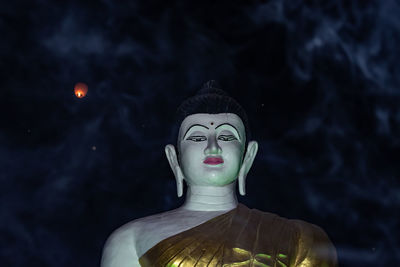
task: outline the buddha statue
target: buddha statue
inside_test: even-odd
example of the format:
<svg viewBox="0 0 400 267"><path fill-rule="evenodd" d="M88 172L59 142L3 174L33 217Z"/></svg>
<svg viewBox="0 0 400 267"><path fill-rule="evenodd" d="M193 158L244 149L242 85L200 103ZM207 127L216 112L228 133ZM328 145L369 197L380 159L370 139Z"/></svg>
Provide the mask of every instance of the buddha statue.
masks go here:
<svg viewBox="0 0 400 267"><path fill-rule="evenodd" d="M187 184L186 200L182 206L176 209L132 221L115 230L105 243L101 263L101 267L118 267L151 266L155 267L174 266L178 267L205 266L275 266L300 267L323 266L328 267L337 266L335 248L324 231L317 226L300 220L287 219L271 213L248 208L236 200L236 185L241 195L245 195L246 177L252 165L258 150L257 141L248 141L250 133L246 114L239 104L216 86L214 80L205 84L198 94L184 102L179 109L181 120L176 149L171 143L165 147L166 156L176 180L178 198L183 195L183 182Z"/></svg>

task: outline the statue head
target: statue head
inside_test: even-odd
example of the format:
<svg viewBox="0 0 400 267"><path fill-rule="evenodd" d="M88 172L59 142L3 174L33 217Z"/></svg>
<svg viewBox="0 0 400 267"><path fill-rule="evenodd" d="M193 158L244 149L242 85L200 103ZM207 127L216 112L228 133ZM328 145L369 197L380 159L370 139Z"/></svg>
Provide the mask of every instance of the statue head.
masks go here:
<svg viewBox="0 0 400 267"><path fill-rule="evenodd" d="M254 141L245 144L250 134L246 113L238 103L225 92L217 88L214 81L208 81L195 96L184 101L178 110L181 122L177 142L178 154L173 145L167 145L165 149L166 155L176 179L178 196L183 196L183 179L190 186L225 186L239 179L239 191L241 195L245 195L245 181L258 149L258 143Z"/></svg>

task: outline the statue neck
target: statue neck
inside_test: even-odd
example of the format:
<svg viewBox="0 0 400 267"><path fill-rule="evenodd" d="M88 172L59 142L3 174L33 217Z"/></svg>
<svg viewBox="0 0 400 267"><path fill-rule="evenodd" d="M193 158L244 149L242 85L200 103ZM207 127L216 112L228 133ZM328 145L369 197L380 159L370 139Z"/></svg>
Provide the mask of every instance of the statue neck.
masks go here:
<svg viewBox="0 0 400 267"><path fill-rule="evenodd" d="M187 210L200 211L212 211L231 210L235 208L238 204L236 193L236 182L231 182L233 183L223 186L206 186L188 185L185 202L182 208Z"/></svg>

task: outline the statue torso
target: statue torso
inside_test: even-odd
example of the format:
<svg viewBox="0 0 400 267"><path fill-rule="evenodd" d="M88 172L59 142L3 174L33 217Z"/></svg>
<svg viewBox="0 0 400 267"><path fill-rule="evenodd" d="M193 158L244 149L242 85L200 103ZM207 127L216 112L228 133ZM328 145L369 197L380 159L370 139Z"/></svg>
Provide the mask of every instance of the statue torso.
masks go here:
<svg viewBox="0 0 400 267"><path fill-rule="evenodd" d="M326 235L319 227L302 221L285 219L273 214L249 209L240 203L237 208L230 211L223 211L203 212L186 210L181 208L135 220L121 227L112 235L107 243L105 256L102 260L102 266L165 266L169 266L169 263L177 261L185 263L181 266L193 266L192 260L210 263L210 266L219 266L226 263L233 264L251 262L269 264L280 262L282 266L336 266L336 254L335 249Z"/></svg>

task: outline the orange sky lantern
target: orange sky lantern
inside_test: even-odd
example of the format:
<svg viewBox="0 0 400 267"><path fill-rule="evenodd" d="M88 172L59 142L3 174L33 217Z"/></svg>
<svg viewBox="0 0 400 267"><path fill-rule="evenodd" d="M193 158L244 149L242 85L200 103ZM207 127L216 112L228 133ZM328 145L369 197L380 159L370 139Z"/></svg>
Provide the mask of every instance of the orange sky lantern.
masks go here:
<svg viewBox="0 0 400 267"><path fill-rule="evenodd" d="M84 83L77 83L74 88L74 90L76 97L81 98L85 97L87 93L88 89L88 86Z"/></svg>

